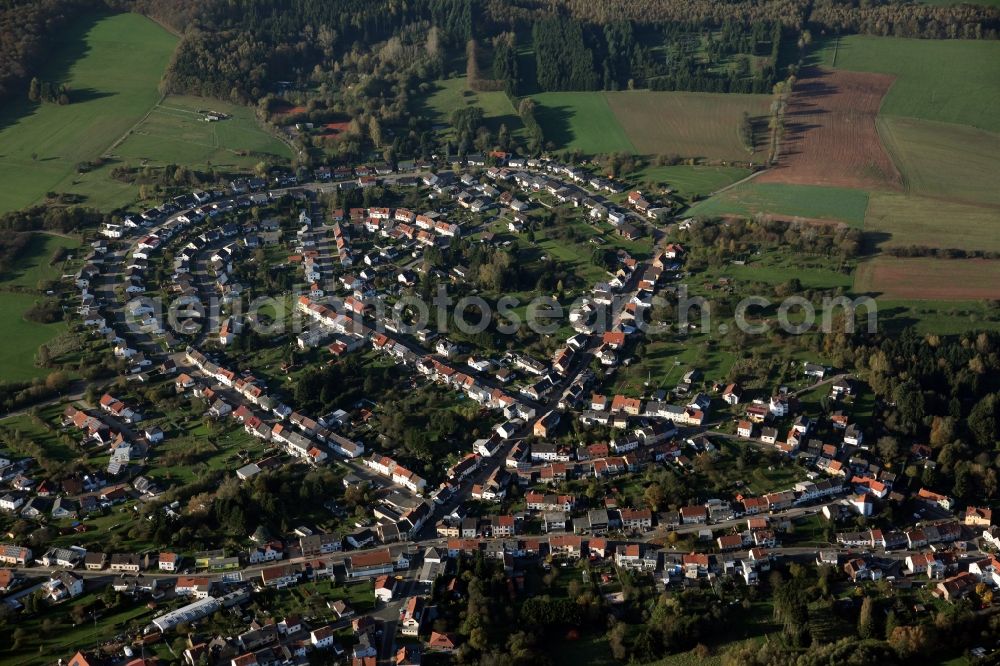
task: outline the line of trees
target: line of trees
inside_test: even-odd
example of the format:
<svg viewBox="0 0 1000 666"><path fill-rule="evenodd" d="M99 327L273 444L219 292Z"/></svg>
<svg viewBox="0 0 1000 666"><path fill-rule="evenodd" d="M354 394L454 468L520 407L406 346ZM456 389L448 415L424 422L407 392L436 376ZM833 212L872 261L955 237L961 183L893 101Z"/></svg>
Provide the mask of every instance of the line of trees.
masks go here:
<svg viewBox="0 0 1000 666"><path fill-rule="evenodd" d="M46 80L41 80L37 77L33 77L29 83L28 96L29 101L36 103L41 102L45 102L56 103L60 105L66 105L70 103L69 88L64 84L55 84Z"/></svg>
<svg viewBox="0 0 1000 666"><path fill-rule="evenodd" d="M530 96L520 100L517 106L518 114L529 136L527 148L530 153L535 154L539 153L542 149L544 145L544 137L543 130L536 116L536 110L537 106L534 100Z"/></svg>

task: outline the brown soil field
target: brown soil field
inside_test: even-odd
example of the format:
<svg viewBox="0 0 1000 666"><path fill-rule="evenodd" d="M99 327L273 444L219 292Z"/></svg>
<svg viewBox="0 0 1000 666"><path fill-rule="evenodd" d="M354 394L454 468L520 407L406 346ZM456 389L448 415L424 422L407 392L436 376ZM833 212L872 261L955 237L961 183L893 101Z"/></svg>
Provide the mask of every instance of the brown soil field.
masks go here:
<svg viewBox="0 0 1000 666"><path fill-rule="evenodd" d="M1000 260L974 259L902 258L883 256L859 264L856 272L854 289L855 293L873 293L882 298L912 300L987 300L1000 299Z"/></svg>
<svg viewBox="0 0 1000 666"><path fill-rule="evenodd" d="M772 182L850 187L865 189L901 189L901 179L879 136L876 126L876 118L883 98L894 81L892 76L877 74L809 68L804 70L793 91L785 117L786 128L777 166L759 177L759 182Z"/></svg>

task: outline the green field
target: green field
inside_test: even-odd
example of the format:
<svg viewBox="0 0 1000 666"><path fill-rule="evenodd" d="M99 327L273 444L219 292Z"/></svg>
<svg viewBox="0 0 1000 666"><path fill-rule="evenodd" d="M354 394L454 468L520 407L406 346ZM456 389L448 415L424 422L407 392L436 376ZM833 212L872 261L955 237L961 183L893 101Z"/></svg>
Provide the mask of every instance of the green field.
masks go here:
<svg viewBox="0 0 1000 666"><path fill-rule="evenodd" d="M121 204L134 198L128 186L111 182L99 172L77 177L77 163L99 157L155 104L159 96L157 85L176 43L176 38L149 19L131 13L99 18L89 17L58 32L46 45L51 57L39 76L46 80L67 84L71 90L71 104L64 106L49 103L33 104L23 97L6 104L0 112L0 147L0 210L12 210L32 204L50 191L81 193L90 196L88 203L99 205Z"/></svg>
<svg viewBox="0 0 1000 666"><path fill-rule="evenodd" d="M537 118L542 127L546 142L552 141L559 148L578 150L588 154L623 152L628 153L648 153L653 152L636 145L615 116L606 93L596 92L551 92L534 95L533 99L538 103Z"/></svg>
<svg viewBox="0 0 1000 666"><path fill-rule="evenodd" d="M867 192L843 188L757 183L750 181L697 204L690 209L689 215L707 217L731 214L738 215L751 215L761 212L787 218L839 221L858 228L863 225L869 196Z"/></svg>
<svg viewBox="0 0 1000 666"><path fill-rule="evenodd" d="M212 99L184 96L168 96L152 109L150 113L114 151L114 157L136 165L140 163L153 165L182 164L196 167L251 168L263 158L273 156L282 159L292 158L289 147L262 129L256 120L252 109ZM228 114L230 118L214 122L206 122L199 110L209 110Z"/></svg>
<svg viewBox="0 0 1000 666"><path fill-rule="evenodd" d="M881 298L877 300L879 328L883 330L898 330L912 325L920 334L955 335L974 330L1000 330L1000 309L988 303L971 301L955 302L951 301L907 300Z"/></svg>
<svg viewBox="0 0 1000 666"><path fill-rule="evenodd" d="M1000 171L1000 134L985 131L959 125L906 118L882 117L878 120L879 132L894 162L903 176L906 189L910 193L955 200L1000 206L1000 188L997 176Z"/></svg>
<svg viewBox="0 0 1000 666"><path fill-rule="evenodd" d="M482 108L486 124L495 134L504 124L513 135L524 129L521 121L505 92L477 92L468 89L466 77L462 76L436 81L432 92L426 97L419 100L418 112L428 116L436 123L448 125L453 112L461 108L477 106Z"/></svg>
<svg viewBox="0 0 1000 666"><path fill-rule="evenodd" d="M852 35L840 38L838 46L833 39L824 43L819 54L821 64L845 70L879 72L895 75L897 79L884 100L880 114L960 124L1000 133L1000 115L995 110L1000 107L1000 42L989 40L925 40Z"/></svg>
<svg viewBox="0 0 1000 666"><path fill-rule="evenodd" d="M828 289L836 287L850 288L852 281L851 275L840 272L829 266L827 261L818 262L811 266L808 257L770 253L742 265L731 264L720 270L712 273L713 277L725 277L744 282L757 282L772 285L780 285L797 278L805 289Z"/></svg>
<svg viewBox="0 0 1000 666"><path fill-rule="evenodd" d="M709 93L643 91L603 93L612 112L631 142L640 154L668 154L712 160L747 161L752 157L740 137L739 131L744 113L759 119L767 115L770 100L769 96ZM763 141L757 141L757 151L763 148ZM758 160L761 153L757 152L753 157Z"/></svg>
<svg viewBox="0 0 1000 666"><path fill-rule="evenodd" d="M739 135L739 128L744 112L756 118L767 114L768 97L764 95L735 95L707 93L644 91L618 92L551 92L532 95L539 105L538 116L546 140L561 148L581 151L588 154L623 152L649 155L660 154L717 161L745 161L751 158Z"/></svg>
<svg viewBox="0 0 1000 666"><path fill-rule="evenodd" d="M50 371L34 366L35 355L39 346L51 340L67 329L65 323L43 324L29 322L20 315L31 307L39 297L24 293L0 292L0 310L5 316L0 319L0 336L5 342L0 348L0 376L3 380L14 381L23 381L46 375Z"/></svg>
<svg viewBox="0 0 1000 666"><path fill-rule="evenodd" d="M667 186L682 197L689 200L695 197L704 197L749 175L751 170L734 167L692 166L679 165L677 166L649 166L631 175L631 179L640 186Z"/></svg>
<svg viewBox="0 0 1000 666"><path fill-rule="evenodd" d="M62 262L53 265L49 262L58 248L73 250L79 247L80 243L76 239L47 234L38 233L33 235L17 263L8 274L0 275L0 289L7 287L14 287L33 290L37 288L40 282L58 280L62 274Z"/></svg>
<svg viewBox="0 0 1000 666"><path fill-rule="evenodd" d="M872 193L865 220L864 229L881 248L909 246L913 245L949 249L1000 251L1000 211L996 208L890 193Z"/></svg>

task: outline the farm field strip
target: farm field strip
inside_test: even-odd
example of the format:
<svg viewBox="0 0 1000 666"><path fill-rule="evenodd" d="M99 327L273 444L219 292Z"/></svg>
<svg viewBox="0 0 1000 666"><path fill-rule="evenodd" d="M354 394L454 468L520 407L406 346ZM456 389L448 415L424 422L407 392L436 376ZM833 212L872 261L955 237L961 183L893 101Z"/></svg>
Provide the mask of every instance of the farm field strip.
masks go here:
<svg viewBox="0 0 1000 666"><path fill-rule="evenodd" d="M695 205L689 211L690 215L707 217L725 215L752 215L758 213L766 214L785 219L800 219L804 221L839 221L858 228L864 224L865 214L868 204L868 193L862 190L816 186L773 183L759 183L751 181L728 190Z"/></svg>
<svg viewBox="0 0 1000 666"><path fill-rule="evenodd" d="M795 85L786 114L786 128L778 165L760 176L758 182L780 182L798 184L869 188L896 189L900 188L900 175L882 144L876 128L876 117L884 96L892 84L892 77L878 74L849 72L809 68Z"/></svg>
<svg viewBox="0 0 1000 666"><path fill-rule="evenodd" d="M749 161L751 157L760 160L764 141L758 137L755 153L751 154L739 136L744 112L760 121L767 116L770 99L767 95L645 91L603 92L615 118L640 154L675 154L684 157L697 157L713 160Z"/></svg>
<svg viewBox="0 0 1000 666"><path fill-rule="evenodd" d="M872 193L865 219L864 229L881 248L920 246L945 249L956 249L1000 252L1000 209L984 206L892 193Z"/></svg>
<svg viewBox="0 0 1000 666"><path fill-rule="evenodd" d="M881 298L892 299L942 301L1000 299L1000 260L971 259L904 258L880 256L860 264L856 272L854 289L855 293L869 293Z"/></svg>
<svg viewBox="0 0 1000 666"><path fill-rule="evenodd" d="M638 153L649 153L644 143L634 143L636 137L630 136L620 122L610 104L607 94L602 92L549 92L531 96L538 104L537 118L542 127L546 141L550 140L560 147L580 150L586 153L611 153L615 152Z"/></svg>

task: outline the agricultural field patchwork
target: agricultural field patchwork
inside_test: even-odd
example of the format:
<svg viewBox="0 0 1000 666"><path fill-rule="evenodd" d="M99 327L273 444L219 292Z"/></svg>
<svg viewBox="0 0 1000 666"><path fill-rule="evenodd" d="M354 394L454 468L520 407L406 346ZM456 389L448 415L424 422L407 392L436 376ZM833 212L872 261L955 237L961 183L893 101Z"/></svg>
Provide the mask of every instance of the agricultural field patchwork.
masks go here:
<svg viewBox="0 0 1000 666"><path fill-rule="evenodd" d="M558 147L592 154L622 152L631 153L654 152L646 149L644 142L634 143L636 137L629 135L610 104L610 97L604 92L553 92L534 95L533 99L538 103L537 118L542 127L546 142L550 141Z"/></svg>
<svg viewBox="0 0 1000 666"><path fill-rule="evenodd" d="M539 104L538 115L546 140L561 148L577 150L588 154L622 152L646 155L660 154L714 161L748 162L760 159L765 138L761 129L752 153L739 135L744 112L748 114L759 128L765 126L769 97L765 95L749 95L647 91L614 92L563 92L535 94L531 97Z"/></svg>
<svg viewBox="0 0 1000 666"><path fill-rule="evenodd" d="M66 84L70 90L71 104L30 103L25 96L5 103L0 111L0 180L5 184L0 190L0 211L16 209L35 203L50 191L80 193L88 196L87 204L105 207L119 205L130 199L128 185L108 182L105 174L91 173L83 177L77 174L78 164L101 156L155 105L159 97L157 85L176 43L176 38L151 20L136 14L121 14L108 17L84 19L73 24L46 45L52 50L49 62L39 75L46 80Z"/></svg>
<svg viewBox="0 0 1000 666"><path fill-rule="evenodd" d="M1000 133L1000 115L995 112L1000 106L1000 42L993 40L926 40L852 35L824 42L819 54L821 64L841 70L884 73L894 76L896 80L886 96L879 115L907 117L960 124Z"/></svg>

